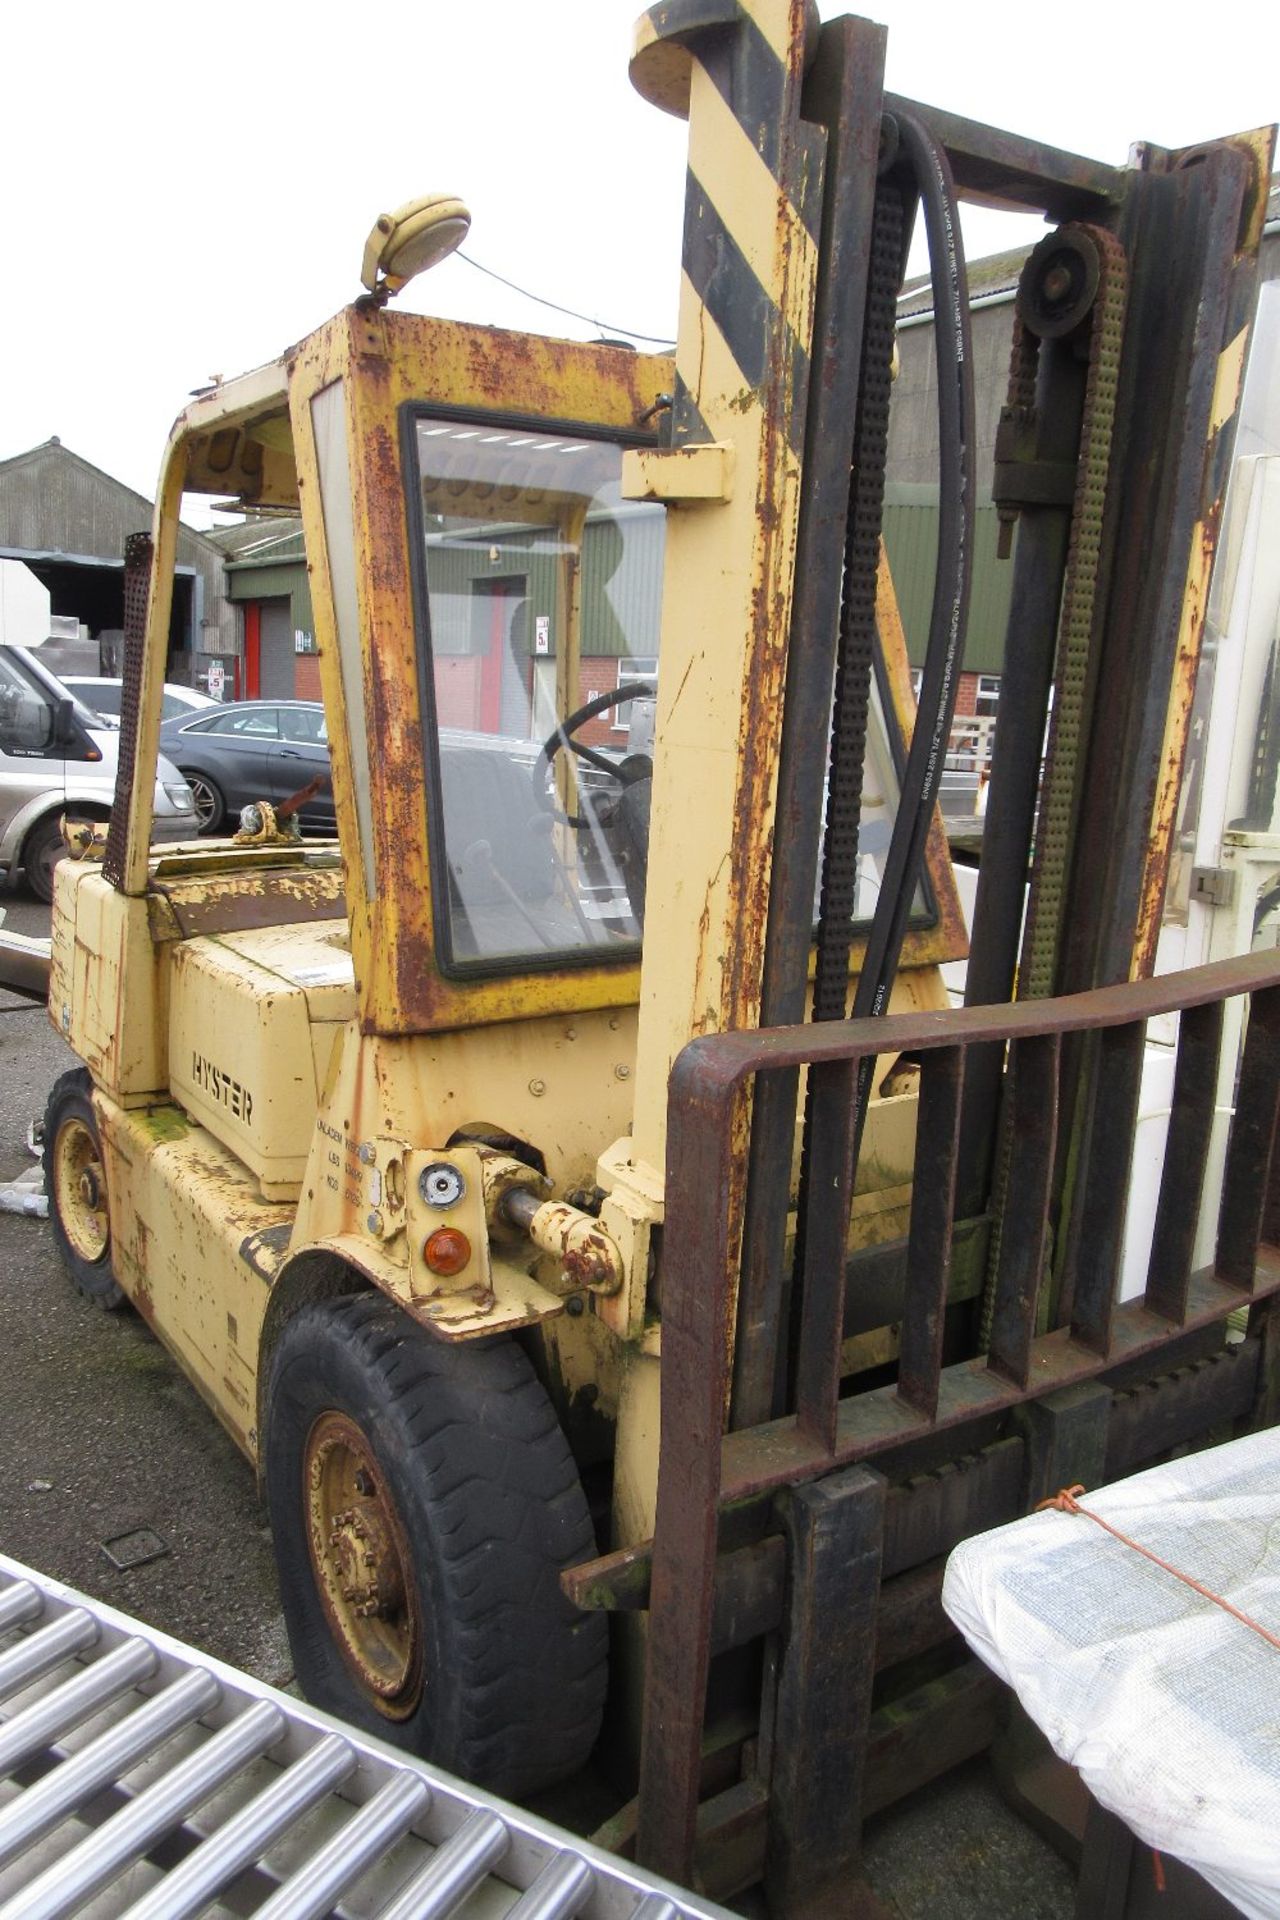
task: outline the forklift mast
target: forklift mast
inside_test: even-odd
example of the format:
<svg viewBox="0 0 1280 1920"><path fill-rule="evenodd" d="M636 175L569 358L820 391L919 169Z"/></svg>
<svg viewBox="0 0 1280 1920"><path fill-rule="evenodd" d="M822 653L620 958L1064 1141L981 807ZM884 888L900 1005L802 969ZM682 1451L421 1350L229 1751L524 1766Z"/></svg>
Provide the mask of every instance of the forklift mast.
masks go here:
<svg viewBox="0 0 1280 1920"><path fill-rule="evenodd" d="M1273 955L1152 981L1218 525L1254 304L1273 129L1173 152L1146 145L1112 168L884 92L884 30L801 4L674 3L640 20L631 75L646 98L689 119L690 160L676 380L664 449L641 457L652 495L672 502L649 883L691 903L644 970L631 1174L637 1195L662 1191L662 1431L655 1535L566 1577L579 1603L648 1612L637 1858L722 1891L763 1874L773 1912L796 1912L854 1881L862 1815L989 1743L995 1720L990 1678L947 1655L936 1599L946 1549L1071 1479L1111 1478L1177 1441L1276 1415L1276 1251L1259 1243L1276 1111L1280 998ZM975 506L971 343L958 200L1040 211L1052 226L1022 272L994 483L1014 582L964 1012L883 1018L918 896L964 646ZM879 545L895 308L917 204L930 241L937 371L940 528L932 620L916 720L873 923L854 932L849 905L877 645L897 620ZM869 1099L884 1055L919 1064L920 1093L910 1225L902 1241L850 1253L849 1223ZM1181 1009L1177 1081L1146 1292L1122 1308L1115 1296L1146 1020ZM1253 1001L1230 1148L1213 1266L1192 1274L1224 1002L1249 992ZM712 1766L726 1673L764 1635L758 1743L727 1787ZM709 714L724 758L718 799L690 817L680 777ZM891 1320L896 1366L850 1381L845 1342ZM1251 1302L1244 1347L1224 1346L1224 1313Z"/></svg>

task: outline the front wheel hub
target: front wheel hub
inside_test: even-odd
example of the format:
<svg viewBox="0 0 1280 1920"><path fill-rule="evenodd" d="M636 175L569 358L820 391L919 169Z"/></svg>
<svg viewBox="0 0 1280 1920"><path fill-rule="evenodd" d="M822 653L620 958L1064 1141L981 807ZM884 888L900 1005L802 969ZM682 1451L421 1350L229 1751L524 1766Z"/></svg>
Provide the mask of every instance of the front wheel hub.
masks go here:
<svg viewBox="0 0 1280 1920"><path fill-rule="evenodd" d="M422 1625L406 1536L380 1466L360 1427L347 1415L334 1411L320 1415L307 1439L303 1468L310 1555L317 1588L333 1638L373 1705L390 1718L405 1719L416 1709L422 1694Z"/></svg>

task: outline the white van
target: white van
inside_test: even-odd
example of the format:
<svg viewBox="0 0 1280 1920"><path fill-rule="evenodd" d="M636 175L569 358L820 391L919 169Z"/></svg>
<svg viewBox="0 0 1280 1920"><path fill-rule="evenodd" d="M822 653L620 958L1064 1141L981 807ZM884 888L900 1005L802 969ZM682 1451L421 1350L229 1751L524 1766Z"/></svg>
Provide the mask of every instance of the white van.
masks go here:
<svg viewBox="0 0 1280 1920"><path fill-rule="evenodd" d="M62 676L62 685L92 711L113 727L119 728L123 694L123 681L117 677L91 677L79 675ZM193 688L173 683L166 683L163 689L161 717L163 723L177 716L188 717L195 712L216 706L219 702Z"/></svg>
<svg viewBox="0 0 1280 1920"><path fill-rule="evenodd" d="M0 869L24 868L29 887L42 901L52 900L54 866L65 850L58 827L61 815L80 820L107 820L113 804L120 736L70 693L30 652L15 646L0 646ZM199 826L190 789L170 762L161 758L157 768L153 838L162 841L196 839Z"/></svg>

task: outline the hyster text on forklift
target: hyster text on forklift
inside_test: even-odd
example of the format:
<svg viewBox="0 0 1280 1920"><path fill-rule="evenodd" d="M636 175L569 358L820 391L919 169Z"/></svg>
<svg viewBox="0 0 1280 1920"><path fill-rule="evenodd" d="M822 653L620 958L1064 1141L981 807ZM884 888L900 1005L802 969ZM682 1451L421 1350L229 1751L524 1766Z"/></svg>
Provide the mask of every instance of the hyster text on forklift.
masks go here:
<svg viewBox="0 0 1280 1920"><path fill-rule="evenodd" d="M689 175L675 356L534 337L394 312L389 296L466 231L460 201L418 201L374 228L360 298L271 365L197 397L171 434L153 528L127 555L128 651L119 791L101 863L58 867L49 1007L84 1064L53 1090L45 1139L55 1229L77 1284L104 1305L133 1301L262 1475L298 1677L312 1700L508 1795L527 1795L598 1757L630 1801L611 1830L647 1864L720 1897L762 1880L774 1914L855 1900L862 1818L992 1741L999 1689L962 1651L937 1605L945 1553L1069 1481L1096 1482L1277 1412L1280 1270L1267 1186L1280 1073L1280 971L1273 953L1152 978L1271 165L1270 129L1107 166L884 93L884 30L789 0L667 0L639 20L631 76L654 105L689 119ZM180 495L188 489L302 514L331 750L339 845L303 844L265 803L232 839L150 851L152 790ZM994 491L1011 533L1012 609L964 1008L951 1010L938 971L965 943L935 798L962 655L974 533L973 371L956 201L968 197L1046 215L1019 289ZM939 539L932 623L917 712L880 533L896 298L917 213L931 245L937 356ZM1177 1069L1146 1291L1121 1303L1116 1284L1146 1022L1181 1012ZM1224 1162L1207 1182L1224 1018L1251 1001ZM651 751L627 715L655 696Z"/></svg>

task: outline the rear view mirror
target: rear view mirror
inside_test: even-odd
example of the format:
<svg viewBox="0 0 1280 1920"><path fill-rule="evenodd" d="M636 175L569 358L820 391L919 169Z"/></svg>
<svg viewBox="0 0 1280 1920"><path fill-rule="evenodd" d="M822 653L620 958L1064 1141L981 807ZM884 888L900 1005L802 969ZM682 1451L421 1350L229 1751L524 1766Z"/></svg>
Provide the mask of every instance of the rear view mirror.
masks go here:
<svg viewBox="0 0 1280 1920"><path fill-rule="evenodd" d="M66 746L72 743L76 737L74 718L75 703L71 697L63 697L58 699L55 710L53 732L53 745L58 746Z"/></svg>

